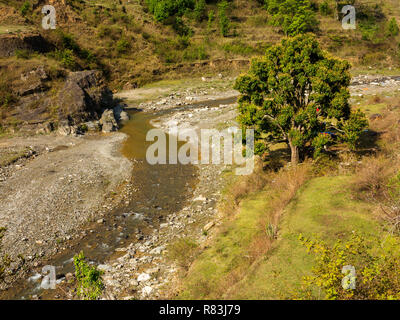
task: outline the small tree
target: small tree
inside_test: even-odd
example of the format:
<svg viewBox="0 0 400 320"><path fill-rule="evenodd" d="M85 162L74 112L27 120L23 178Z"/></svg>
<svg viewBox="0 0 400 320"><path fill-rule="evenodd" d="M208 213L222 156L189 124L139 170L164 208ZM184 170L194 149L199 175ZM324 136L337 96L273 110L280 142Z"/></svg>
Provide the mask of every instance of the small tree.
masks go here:
<svg viewBox="0 0 400 320"><path fill-rule="evenodd" d="M303 33L316 30L319 23L315 16L309 0L266 0L266 7L268 11L272 16L272 21L273 25L281 27L286 35L293 36Z"/></svg>
<svg viewBox="0 0 400 320"><path fill-rule="evenodd" d="M229 33L230 25L230 21L226 13L228 6L229 8L229 4L226 0L222 0L218 5L218 15L220 31L222 36L227 37Z"/></svg>
<svg viewBox="0 0 400 320"><path fill-rule="evenodd" d="M367 125L366 117L359 111L352 113L349 103L350 94L348 88L351 78L349 71L350 63L330 57L322 50L314 36L310 35L300 35L293 38L284 39L280 45L273 46L267 50L265 57L253 60L248 74L240 76L237 80L234 87L241 93L239 100L239 121L243 127L255 128L256 138L268 142L285 141L291 149L291 160L293 164L297 164L300 156L307 146L313 146L319 152L324 145L333 141L333 133L354 148L359 137Z"/></svg>
<svg viewBox="0 0 400 320"><path fill-rule="evenodd" d="M206 1L204 0L197 0L195 6L194 11L194 15L195 19L199 22L203 21L207 16L206 11Z"/></svg>
<svg viewBox="0 0 400 320"><path fill-rule="evenodd" d="M77 283L77 295L81 298L85 300L97 300L101 296L104 286L101 277L102 272L94 266L90 266L87 262L82 251L79 254L74 256L73 261L74 259L75 272Z"/></svg>
<svg viewBox="0 0 400 320"><path fill-rule="evenodd" d="M399 35L400 30L395 18L392 18L389 22L389 23L387 27L387 36L390 37L395 37Z"/></svg>

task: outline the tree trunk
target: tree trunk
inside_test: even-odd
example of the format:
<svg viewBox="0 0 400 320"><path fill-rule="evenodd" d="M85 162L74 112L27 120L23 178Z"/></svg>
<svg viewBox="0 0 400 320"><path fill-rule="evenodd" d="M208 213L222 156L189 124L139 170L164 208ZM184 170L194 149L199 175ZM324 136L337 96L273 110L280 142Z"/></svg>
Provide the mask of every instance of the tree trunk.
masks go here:
<svg viewBox="0 0 400 320"><path fill-rule="evenodd" d="M290 141L289 143L291 151L291 161L292 165L296 166L299 162L299 149L296 145L295 147Z"/></svg>

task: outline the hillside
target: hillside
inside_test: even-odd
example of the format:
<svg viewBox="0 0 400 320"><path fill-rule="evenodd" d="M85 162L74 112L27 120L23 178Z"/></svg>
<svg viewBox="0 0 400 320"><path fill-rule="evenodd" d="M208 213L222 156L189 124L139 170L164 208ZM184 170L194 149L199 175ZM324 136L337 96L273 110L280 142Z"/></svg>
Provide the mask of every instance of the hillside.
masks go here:
<svg viewBox="0 0 400 320"><path fill-rule="evenodd" d="M400 8L396 0L0 0L0 298L39 299L337 299L341 300L400 299L400 154ZM253 174L236 176L236 164L190 162L152 165L148 159L150 129L161 129L162 134L176 128L180 133L192 128L197 135L203 129L221 130L239 126L255 130ZM46 290L40 286L42 265L57 266L57 290ZM347 290L342 284L344 265L357 267L357 289ZM56 29L42 28L42 8L48 3L56 9ZM356 9L356 29L344 29L342 7L351 3ZM186 137L177 143L189 149L180 149L179 159L190 157L195 144ZM166 134L164 148L172 145Z"/></svg>
<svg viewBox="0 0 400 320"><path fill-rule="evenodd" d="M246 68L251 57L262 55L267 47L279 41L285 34L275 13L256 0L250 1L235 0L222 6L214 1L189 1L182 6L188 6L186 10L166 12L164 17L157 17L157 12L152 12L151 1L138 0L126 1L71 1L55 0L49 2L57 9L57 30L42 30L41 25L42 18L41 9L45 1L13 1L0 1L1 10L0 21L0 51L1 55L0 84L0 97L3 127L16 126L26 120L12 110L24 94L26 83L21 83L20 76L43 66L48 76L34 90L46 90L54 96L69 71L97 69L102 71L109 86L114 90L129 89L162 79L186 78L188 74L199 77L221 73L226 75L237 74ZM343 30L341 24L341 14L335 14L335 1L310 1L309 10L314 17L309 27L317 36L325 49L335 55L352 62L354 75L361 72L383 72L394 73L400 64L398 31L388 32L391 19L400 20L400 11L395 0L387 1L357 0L355 4L357 11L357 30ZM34 122L51 119L57 104L51 103L38 119L34 115L27 117ZM31 110L38 104L35 99L22 107ZM37 84L30 84L30 91Z"/></svg>

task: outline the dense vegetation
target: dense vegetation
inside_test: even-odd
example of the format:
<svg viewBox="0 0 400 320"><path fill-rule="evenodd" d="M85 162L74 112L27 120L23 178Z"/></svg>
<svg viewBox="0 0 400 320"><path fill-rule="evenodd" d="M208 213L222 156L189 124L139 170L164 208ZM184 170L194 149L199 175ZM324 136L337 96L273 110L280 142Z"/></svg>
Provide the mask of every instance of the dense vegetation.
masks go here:
<svg viewBox="0 0 400 320"><path fill-rule="evenodd" d="M292 39L283 40L281 45L269 48L264 58L253 60L248 74L238 78L234 87L242 94L239 100L239 121L245 127L254 128L260 140L277 141L284 141L290 146L292 163L297 164L299 160L299 156L303 156L306 147L312 145L317 156L325 146L332 143L336 140L347 142L354 149L362 132L367 126L367 122L364 116L360 111L352 112L349 103L350 94L348 88L351 78L349 73L350 65L346 62L330 58L321 50L317 41L311 36L298 36ZM265 150L265 144L260 143L256 150L262 154Z"/></svg>

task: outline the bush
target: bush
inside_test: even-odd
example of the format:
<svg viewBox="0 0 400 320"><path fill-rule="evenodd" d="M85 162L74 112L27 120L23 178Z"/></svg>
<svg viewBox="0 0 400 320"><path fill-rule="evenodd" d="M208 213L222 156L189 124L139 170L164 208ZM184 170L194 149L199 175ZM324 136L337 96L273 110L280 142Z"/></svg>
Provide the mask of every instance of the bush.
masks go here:
<svg viewBox="0 0 400 320"><path fill-rule="evenodd" d="M204 45L200 45L198 46L190 47L184 51L183 58L188 61L203 60L207 59L209 56L206 52Z"/></svg>
<svg viewBox="0 0 400 320"><path fill-rule="evenodd" d="M94 266L90 266L87 262L82 251L79 254L74 256L73 261L74 259L75 272L77 283L77 294L81 299L88 300L97 300L101 295L104 288L104 285L101 279L101 272Z"/></svg>
<svg viewBox="0 0 400 320"><path fill-rule="evenodd" d="M116 49L119 54L126 53L130 47L130 43L125 39L120 39L117 43L116 45Z"/></svg>
<svg viewBox="0 0 400 320"><path fill-rule="evenodd" d="M333 300L396 300L400 299L400 263L399 240L393 237L388 237L383 242L379 239L375 237L369 239L354 233L347 241L338 240L334 245L330 245L319 239L315 240L307 239L301 235L299 239L308 250L311 253L315 256L315 264L312 270L313 275L303 279L304 281L301 298L306 299L311 299L315 297L314 293L323 290L324 297L317 297ZM354 267L356 273L352 275L345 271L344 266Z"/></svg>
<svg viewBox="0 0 400 320"><path fill-rule="evenodd" d="M54 55L55 58L60 61L63 66L67 68L72 70L76 69L77 65L74 55L73 51L69 49L64 49L66 50L56 50L53 55Z"/></svg>
<svg viewBox="0 0 400 320"><path fill-rule="evenodd" d="M320 5L319 10L322 15L327 16L331 14L332 14L332 10L327 0L323 0L325 1Z"/></svg>
<svg viewBox="0 0 400 320"><path fill-rule="evenodd" d="M392 18L389 22L387 28L387 36L390 37L395 37L399 35L400 30L395 18Z"/></svg>
<svg viewBox="0 0 400 320"><path fill-rule="evenodd" d="M218 12L219 26L220 32L222 36L226 37L229 35L230 27L230 21L228 17L227 16L226 12L229 6L229 4L226 0L222 0L218 5Z"/></svg>
<svg viewBox="0 0 400 320"><path fill-rule="evenodd" d="M180 17L189 9L194 9L195 5L195 0L146 0L149 10L154 16L155 20L161 22L167 22L168 18L176 16Z"/></svg>
<svg viewBox="0 0 400 320"><path fill-rule="evenodd" d="M286 35L293 36L307 32L311 32L316 30L319 22L316 18L309 0L266 0L266 7L268 11L273 17L272 24L282 28Z"/></svg>
<svg viewBox="0 0 400 320"><path fill-rule="evenodd" d="M29 1L25 1L27 2L24 2L20 9L21 14L24 16L26 16L29 11L30 13L31 9L31 5Z"/></svg>
<svg viewBox="0 0 400 320"><path fill-rule="evenodd" d="M206 4L205 0L197 0L195 6L194 11L194 15L195 19L199 22L203 21L207 16L206 13Z"/></svg>

